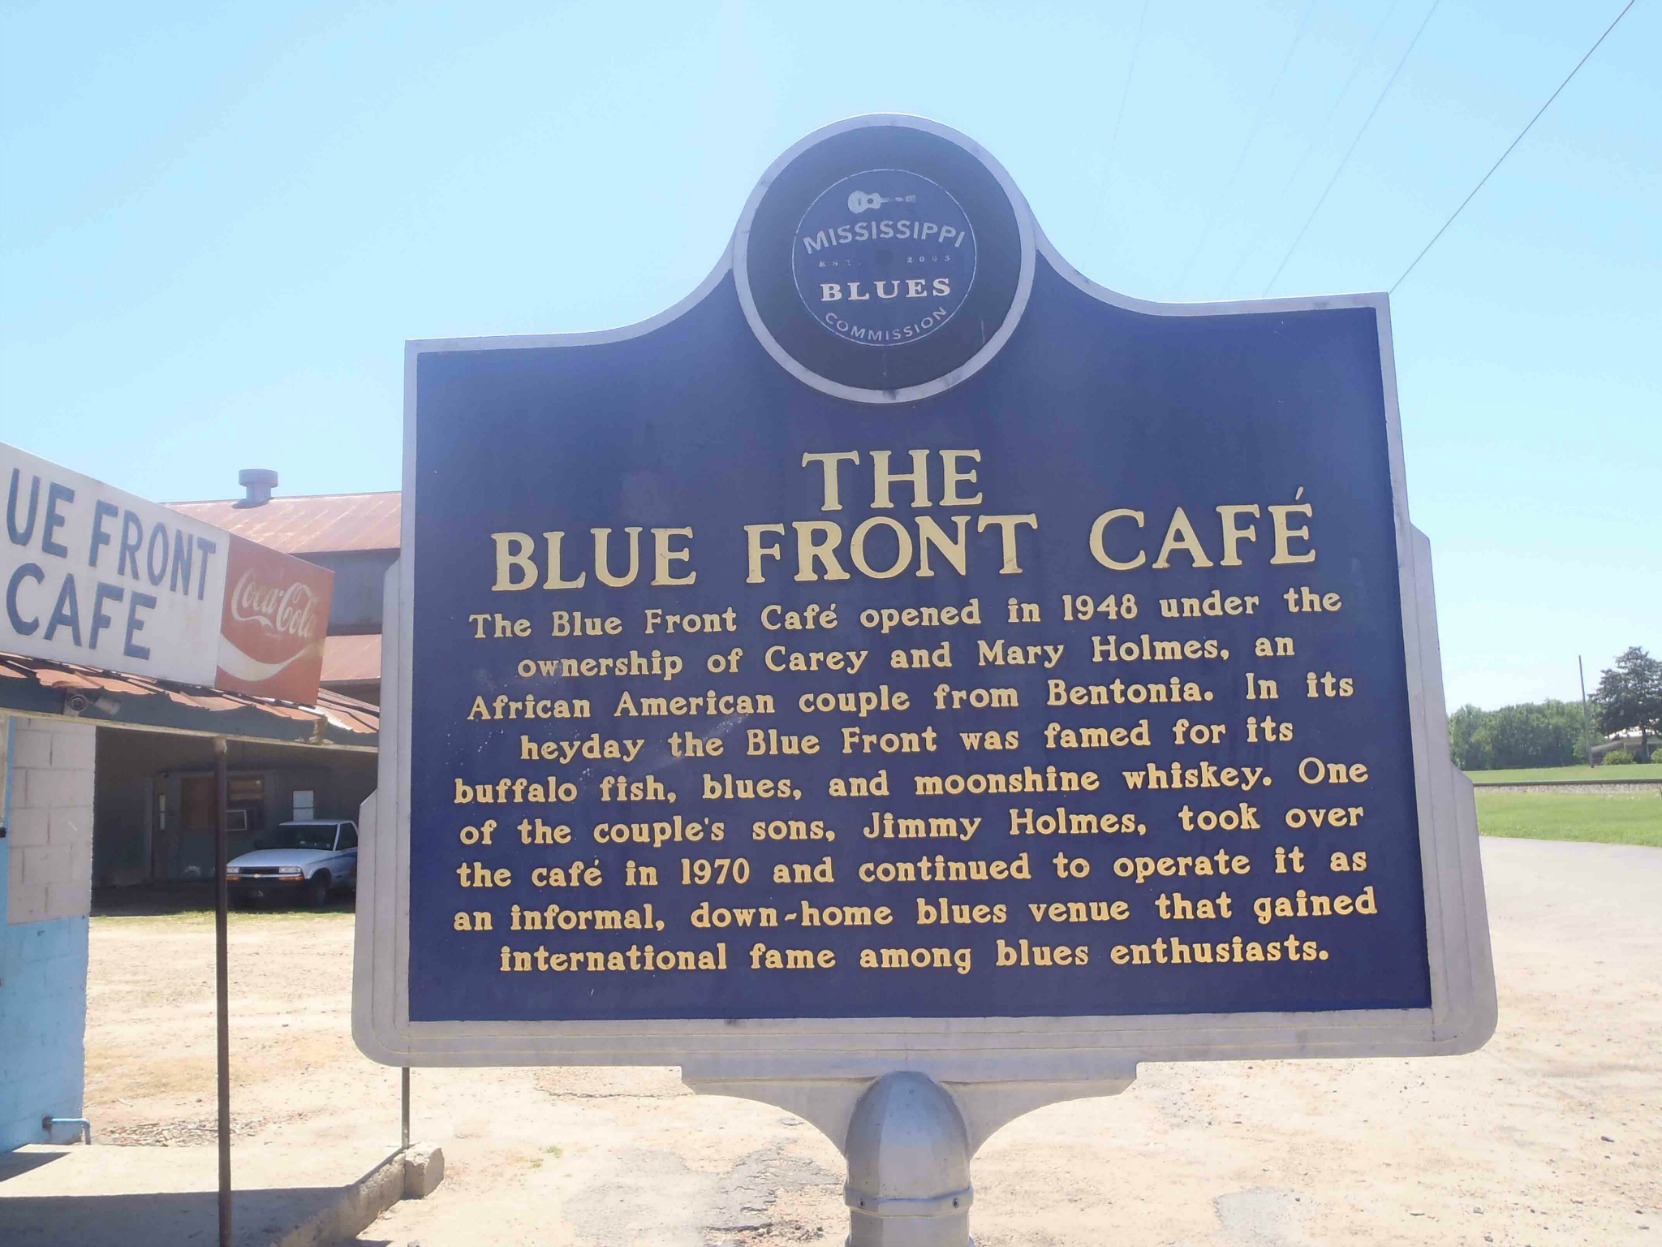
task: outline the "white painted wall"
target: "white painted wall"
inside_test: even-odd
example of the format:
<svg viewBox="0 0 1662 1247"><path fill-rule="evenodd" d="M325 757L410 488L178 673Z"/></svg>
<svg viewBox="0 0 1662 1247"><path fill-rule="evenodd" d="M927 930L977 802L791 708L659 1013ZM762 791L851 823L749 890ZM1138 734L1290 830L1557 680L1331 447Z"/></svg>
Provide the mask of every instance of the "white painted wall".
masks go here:
<svg viewBox="0 0 1662 1247"><path fill-rule="evenodd" d="M83 1111L95 728L65 720L0 716L0 792L9 792L8 835L0 841L0 1151L48 1140L42 1117L77 1118Z"/></svg>

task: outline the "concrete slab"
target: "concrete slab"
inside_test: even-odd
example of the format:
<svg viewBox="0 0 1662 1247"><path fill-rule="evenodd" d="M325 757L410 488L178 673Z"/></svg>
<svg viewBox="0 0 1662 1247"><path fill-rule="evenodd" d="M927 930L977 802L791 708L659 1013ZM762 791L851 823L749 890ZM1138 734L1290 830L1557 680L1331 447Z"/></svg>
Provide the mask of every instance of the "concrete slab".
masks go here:
<svg viewBox="0 0 1662 1247"><path fill-rule="evenodd" d="M132 1147L95 1145L65 1147L31 1146L0 1156L0 1242L10 1247L190 1247L217 1244L217 1149L211 1146ZM366 1146L320 1152L310 1148L239 1143L233 1154L234 1195L233 1220L236 1247L321 1247L354 1236L402 1196L404 1185L403 1158Z"/></svg>

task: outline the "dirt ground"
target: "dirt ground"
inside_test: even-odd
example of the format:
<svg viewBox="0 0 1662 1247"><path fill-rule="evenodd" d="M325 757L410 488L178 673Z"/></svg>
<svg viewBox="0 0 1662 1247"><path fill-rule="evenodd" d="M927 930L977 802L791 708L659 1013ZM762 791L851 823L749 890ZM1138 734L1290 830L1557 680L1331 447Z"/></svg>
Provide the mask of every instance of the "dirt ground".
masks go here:
<svg viewBox="0 0 1662 1247"><path fill-rule="evenodd" d="M1126 1094L1044 1108L1005 1127L977 1155L972 1225L981 1246L1098 1247L1303 1247L1320 1244L1662 1245L1662 849L1521 841L1484 842L1501 1002L1500 1032L1482 1053L1449 1059L1145 1066ZM359 1247L474 1247L479 1244L834 1246L847 1234L840 1157L815 1128L765 1104L692 1096L672 1069L415 1070L415 1136L444 1145L449 1177L429 1201L399 1204L356 1241ZM359 1056L349 1037L351 917L346 912L234 914L232 931L233 1107L238 1149L300 1144L326 1150L368 1140L397 1144L398 1075ZM87 1110L102 1143L202 1142L212 1138L214 1107L211 917L104 917L93 920Z"/></svg>

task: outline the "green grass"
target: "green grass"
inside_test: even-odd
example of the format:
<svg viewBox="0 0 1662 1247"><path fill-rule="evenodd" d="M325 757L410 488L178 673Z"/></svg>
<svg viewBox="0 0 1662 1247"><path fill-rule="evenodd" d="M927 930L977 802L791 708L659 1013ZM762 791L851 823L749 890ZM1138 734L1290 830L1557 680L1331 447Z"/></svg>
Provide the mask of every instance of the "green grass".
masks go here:
<svg viewBox="0 0 1662 1247"><path fill-rule="evenodd" d="M1589 768L1584 765L1563 767L1476 771L1466 772L1474 784L1498 783L1595 783L1622 780L1645 780L1662 781L1662 763L1603 766Z"/></svg>
<svg viewBox="0 0 1662 1247"><path fill-rule="evenodd" d="M1662 848L1662 796L1654 792L1631 792L1626 794L1530 793L1487 792L1481 789L1475 794L1480 833L1488 836L1640 845Z"/></svg>

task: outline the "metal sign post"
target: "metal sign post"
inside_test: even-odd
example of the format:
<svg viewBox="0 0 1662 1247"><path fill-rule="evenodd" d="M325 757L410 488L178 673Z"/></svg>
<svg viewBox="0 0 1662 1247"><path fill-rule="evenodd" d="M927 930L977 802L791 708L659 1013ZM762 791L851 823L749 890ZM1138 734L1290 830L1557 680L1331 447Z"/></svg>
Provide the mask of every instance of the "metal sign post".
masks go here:
<svg viewBox="0 0 1662 1247"><path fill-rule="evenodd" d="M1496 1008L1471 792L1449 761L1427 543L1409 524L1386 298L1364 295L1209 305L1148 304L1093 285L1060 259L1000 165L962 134L916 118L877 115L829 126L789 150L758 183L720 265L683 304L642 324L605 333L410 343L407 355L403 557L387 578L381 783L365 809L355 971L354 1037L372 1058L394 1065L675 1064L698 1091L751 1097L801 1113L845 1151L853 1243L964 1243L973 1151L1001 1124L1042 1104L1128 1088L1140 1061L1463 1053L1487 1040Z"/></svg>
<svg viewBox="0 0 1662 1247"><path fill-rule="evenodd" d="M214 740L216 784L216 818L215 831L216 897L215 931L217 1127L218 1161L218 1231L220 1247L230 1247L233 1240L232 1178L231 1171L230 1047L228 1010L228 825L229 819L228 740L217 736Z"/></svg>

